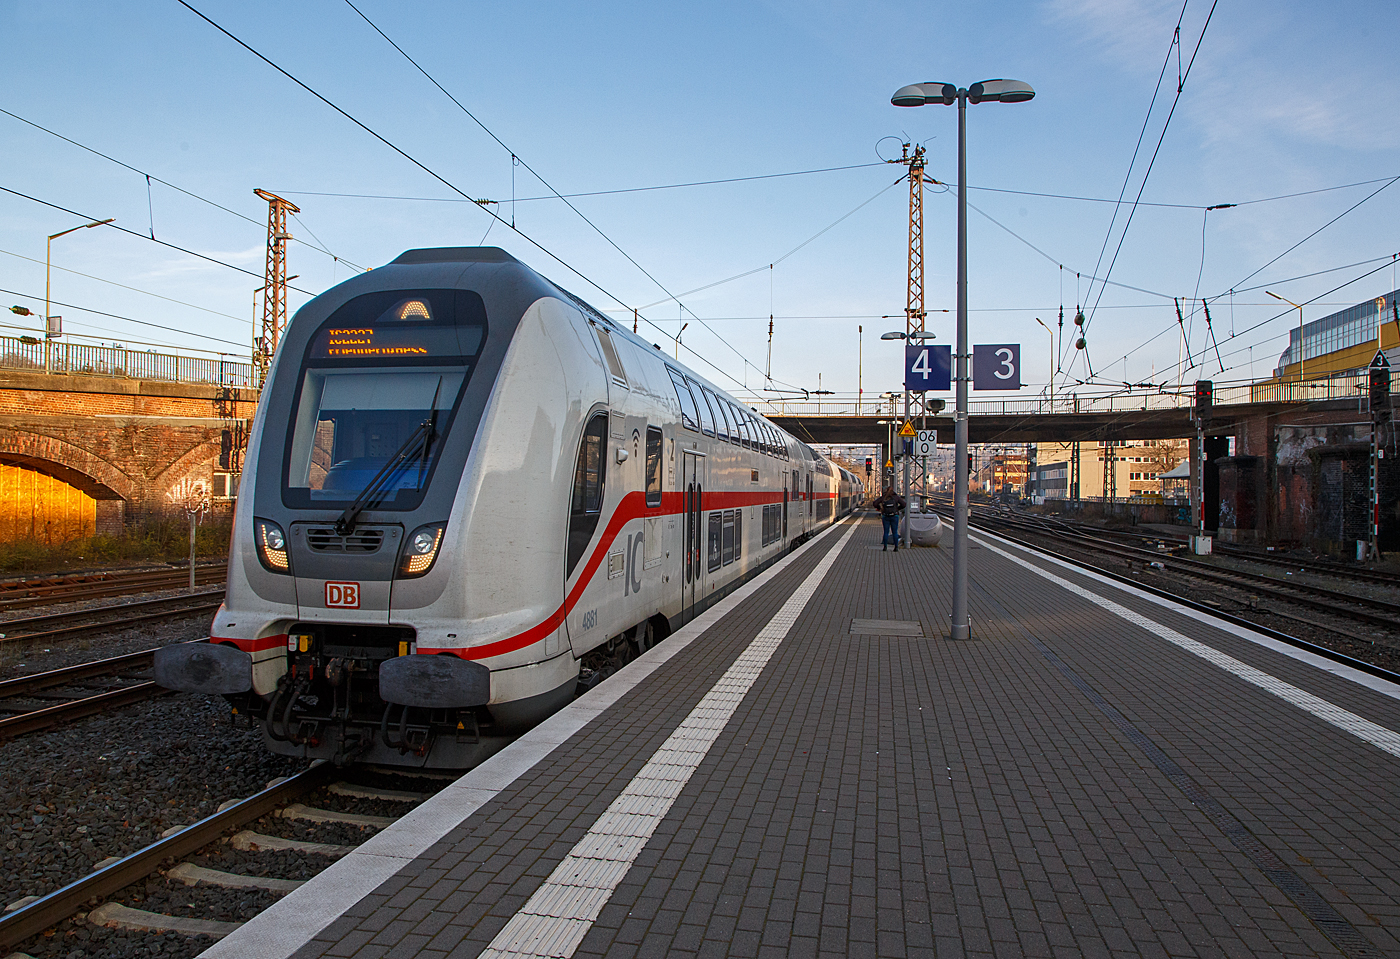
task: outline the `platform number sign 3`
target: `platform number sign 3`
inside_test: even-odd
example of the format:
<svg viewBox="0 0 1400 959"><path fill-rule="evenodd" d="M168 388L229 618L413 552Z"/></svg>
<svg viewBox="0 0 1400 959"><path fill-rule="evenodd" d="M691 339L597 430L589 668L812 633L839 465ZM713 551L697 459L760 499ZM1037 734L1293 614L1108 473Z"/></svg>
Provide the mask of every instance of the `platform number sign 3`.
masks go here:
<svg viewBox="0 0 1400 959"><path fill-rule="evenodd" d="M1020 364L1019 360L1020 344L992 344L987 345L975 345L973 349L973 389L981 391L994 390L999 391L1021 389Z"/></svg>
<svg viewBox="0 0 1400 959"><path fill-rule="evenodd" d="M906 344L906 363L905 384L907 389L917 392L930 391L948 391L951 387L951 347L946 345Z"/></svg>

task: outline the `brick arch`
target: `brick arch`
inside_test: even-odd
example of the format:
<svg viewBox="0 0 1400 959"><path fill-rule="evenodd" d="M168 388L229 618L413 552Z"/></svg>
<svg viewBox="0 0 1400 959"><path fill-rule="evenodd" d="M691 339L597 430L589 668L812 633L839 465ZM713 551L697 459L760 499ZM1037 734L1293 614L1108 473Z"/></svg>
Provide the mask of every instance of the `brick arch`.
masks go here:
<svg viewBox="0 0 1400 959"><path fill-rule="evenodd" d="M209 463L219 454L220 444L219 432L214 432L208 437L196 442L158 474L152 478L152 486L161 496L160 508L167 508L172 505L164 497L166 493L182 480L193 474L202 474L208 471Z"/></svg>
<svg viewBox="0 0 1400 959"><path fill-rule="evenodd" d="M55 437L11 427L0 433L0 462L23 466L54 477L82 491L97 501L112 500L131 501L138 485L131 477L108 462L73 444Z"/></svg>

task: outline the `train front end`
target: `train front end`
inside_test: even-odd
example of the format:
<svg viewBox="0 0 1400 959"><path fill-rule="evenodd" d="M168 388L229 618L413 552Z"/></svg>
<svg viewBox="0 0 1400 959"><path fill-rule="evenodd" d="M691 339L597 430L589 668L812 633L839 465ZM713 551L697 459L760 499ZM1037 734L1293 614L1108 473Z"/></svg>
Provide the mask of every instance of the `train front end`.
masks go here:
<svg viewBox="0 0 1400 959"><path fill-rule="evenodd" d="M505 701L522 698L471 653L473 631L509 631L514 623L536 620L557 598L524 582L484 586L490 571L473 565L503 528L497 503L484 513L474 508L483 476L491 474L485 433L518 330L558 294L544 281L500 250L412 250L391 264L335 287L304 306L288 326L259 402L238 503L225 604L214 619L210 642L162 651L156 679L170 688L225 695L237 716L262 725L265 742L274 752L317 758L456 768L470 767L505 742L510 729L536 719ZM572 692L573 657L537 672L549 710ZM567 651L567 640L543 636L537 647L516 654L536 667L544 649Z"/></svg>

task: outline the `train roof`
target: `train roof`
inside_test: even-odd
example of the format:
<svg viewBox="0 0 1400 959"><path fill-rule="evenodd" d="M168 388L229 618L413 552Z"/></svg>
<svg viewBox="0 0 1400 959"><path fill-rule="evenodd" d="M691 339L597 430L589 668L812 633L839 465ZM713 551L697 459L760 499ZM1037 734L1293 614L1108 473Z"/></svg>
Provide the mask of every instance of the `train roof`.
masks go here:
<svg viewBox="0 0 1400 959"><path fill-rule="evenodd" d="M385 266L357 275L320 295L297 311L297 316L316 305L308 319L315 326L346 301L361 294L405 286L439 285L443 288L470 288L483 296L489 316L519 316L540 296L555 296L572 303L591 320L606 325L611 335L624 337L645 350L655 349L662 361L742 405L734 396L690 367L661 353L660 348L564 287L536 272L532 267L497 246L417 248L406 250ZM805 459L824 464L828 461L800 439L768 421ZM747 407L757 415L764 415L756 409Z"/></svg>

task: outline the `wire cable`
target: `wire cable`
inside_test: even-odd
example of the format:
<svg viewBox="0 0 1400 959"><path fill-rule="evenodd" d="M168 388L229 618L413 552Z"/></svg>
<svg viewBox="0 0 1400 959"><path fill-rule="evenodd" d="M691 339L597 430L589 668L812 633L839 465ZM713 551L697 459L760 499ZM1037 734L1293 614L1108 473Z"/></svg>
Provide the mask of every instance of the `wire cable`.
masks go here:
<svg viewBox="0 0 1400 959"><path fill-rule="evenodd" d="M1139 187L1138 193L1130 210L1113 257L1105 273L1105 277L1110 276L1115 265L1157 158L1192 68L1219 0L1213 0L1212 5L1198 37L1197 42L1184 74L1180 76L1177 91L1165 121L1158 141ZM1094 305L1090 311L1083 328L1086 333L1094 317L1094 312L1103 295L1105 284L1101 284ZM1182 10L1183 19L1186 7L1184 2ZM1179 20L1177 31L1179 36L1180 24ZM1179 39L1174 41L1179 47Z"/></svg>
<svg viewBox="0 0 1400 959"><path fill-rule="evenodd" d="M345 0L346 4L439 90L498 144L511 155L512 167L517 163L524 167L615 250L668 296L665 301L674 300L682 310L688 313L740 359L742 364L758 373L763 371L715 330L701 317L679 300L661 280L643 266L528 163L509 147L474 114L444 87L421 65L369 18L350 0ZM178 1L188 6L184 0Z"/></svg>
<svg viewBox="0 0 1400 959"><path fill-rule="evenodd" d="M608 196L757 181L886 166L883 161L781 173L715 179L640 187L524 197L517 197L514 202L528 202ZM394 200L409 201L461 203L483 201L449 197L429 197L371 194L283 190L278 195Z"/></svg>
<svg viewBox="0 0 1400 959"><path fill-rule="evenodd" d="M0 112L25 124L139 175L146 179L148 198L148 211L150 218L150 239L155 240L153 224L153 207L149 184L153 181L191 198L207 204L262 228L266 226L265 222L251 217L141 170L111 156L0 107ZM363 272L366 268L340 257L321 246L319 251Z"/></svg>
<svg viewBox="0 0 1400 959"><path fill-rule="evenodd" d="M68 309L74 309L87 313L104 316L158 329L236 346L242 349L248 349L247 345L212 336L192 332L102 311L50 299L49 303ZM28 299L35 302L44 302L45 298L28 293L0 288L0 292Z"/></svg>
<svg viewBox="0 0 1400 959"><path fill-rule="evenodd" d="M109 222L101 225L138 238L246 274L260 280L265 280L265 274L256 273L207 255L158 239L153 239L145 234ZM78 212L59 205L0 185L0 191L76 216L92 220L98 219L88 214ZM289 288L310 296L316 295L307 290L287 284Z"/></svg>
<svg viewBox="0 0 1400 959"><path fill-rule="evenodd" d="M1251 279L1280 259L1300 246L1362 205L1399 180L1400 176L1389 179L1379 188L1338 215L1319 227L1231 287L1232 290L1238 290L1241 284Z"/></svg>
<svg viewBox="0 0 1400 959"><path fill-rule="evenodd" d="M64 272L121 288L215 315L251 325L250 320L203 307L130 286L106 279L59 266L51 267ZM26 256L0 249L0 253L36 264L50 265L42 261Z"/></svg>
<svg viewBox="0 0 1400 959"><path fill-rule="evenodd" d="M420 161L299 79L201 12L185 0L176 0L180 4L250 53L421 170L460 196L471 199L467 193ZM479 208L566 269L621 306L625 306L624 301L535 239L484 205L475 204ZM742 382L686 346L687 351L724 376L742 386ZM647 322L665 336L673 340L677 340L648 317Z"/></svg>

